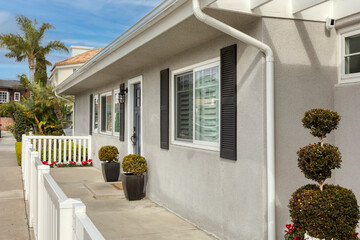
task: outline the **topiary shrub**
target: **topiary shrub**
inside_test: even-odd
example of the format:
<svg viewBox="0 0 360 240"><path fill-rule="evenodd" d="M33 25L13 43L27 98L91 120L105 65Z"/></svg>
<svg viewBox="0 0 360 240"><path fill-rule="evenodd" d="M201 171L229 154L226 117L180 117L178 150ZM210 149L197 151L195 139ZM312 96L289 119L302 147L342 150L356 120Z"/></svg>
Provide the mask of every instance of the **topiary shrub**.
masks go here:
<svg viewBox="0 0 360 240"><path fill-rule="evenodd" d="M15 145L15 149L17 161L18 165L21 166L22 149L22 142L16 142Z"/></svg>
<svg viewBox="0 0 360 240"><path fill-rule="evenodd" d="M340 168L341 164L341 155L337 147L333 146L329 144L324 144L322 147L319 143L317 144L311 144L302 148L297 152L298 158L298 166L304 174L306 178L311 179L317 182L321 185L326 179L331 177L331 170L336 168Z"/></svg>
<svg viewBox="0 0 360 240"><path fill-rule="evenodd" d="M114 162L118 162L118 156L119 152L117 148L118 147L112 146L102 146L98 152L98 156L100 161Z"/></svg>
<svg viewBox="0 0 360 240"><path fill-rule="evenodd" d="M147 163L145 158L137 154L131 154L124 157L122 163L122 167L124 172L131 173L135 175L140 175L146 172L147 170Z"/></svg>
<svg viewBox="0 0 360 240"><path fill-rule="evenodd" d="M303 125L311 130L311 134L321 139L321 142L303 147L297 152L298 158L298 166L304 174L306 178L316 181L320 185L310 184L302 187L294 192L289 202L289 207L291 219L294 224L293 228L295 232L285 234L285 239L294 234L300 234L295 239L304 239L305 233L313 237L328 240L347 240L354 239L357 225L360 218L360 213L356 198L352 191L339 186L329 185L324 185L325 180L331 177L331 170L341 167L341 155L337 147L328 144L324 144L324 140L327 134L338 127L339 122L341 118L336 112L324 109L313 109L306 112L302 121Z"/></svg>
<svg viewBox="0 0 360 240"><path fill-rule="evenodd" d="M313 136L321 138L325 138L326 134L330 133L333 130L337 129L339 123L341 118L339 114L338 113L331 110L323 109L311 109L305 113L304 117L302 120L303 126L311 130L310 132Z"/></svg>
<svg viewBox="0 0 360 240"><path fill-rule="evenodd" d="M26 124L26 119L24 113L21 111L17 111L14 113L15 121L14 126L15 138L17 142L21 142L22 140L22 135L25 134L27 125Z"/></svg>
<svg viewBox="0 0 360 240"><path fill-rule="evenodd" d="M356 198L352 191L339 186L329 185L324 185L323 191L321 191L318 185L310 184L300 188L293 193L289 206L290 210L290 215L298 233L304 235L306 231L311 236L316 238L329 240L333 239L340 240L350 240L354 235L355 229L360 217L359 211Z"/></svg>

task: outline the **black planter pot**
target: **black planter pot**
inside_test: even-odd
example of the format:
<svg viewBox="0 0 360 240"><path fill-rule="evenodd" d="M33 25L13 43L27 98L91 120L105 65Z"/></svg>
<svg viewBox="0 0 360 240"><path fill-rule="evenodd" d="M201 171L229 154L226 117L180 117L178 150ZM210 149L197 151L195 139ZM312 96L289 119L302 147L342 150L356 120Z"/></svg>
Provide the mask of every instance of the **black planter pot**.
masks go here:
<svg viewBox="0 0 360 240"><path fill-rule="evenodd" d="M126 198L130 201L135 200L139 200L145 197L145 191L144 189L145 179L144 175L137 176L129 173L125 173L123 174L122 175L122 180L123 188Z"/></svg>
<svg viewBox="0 0 360 240"><path fill-rule="evenodd" d="M102 162L102 171L105 182L115 182L119 180L120 168L120 162Z"/></svg>

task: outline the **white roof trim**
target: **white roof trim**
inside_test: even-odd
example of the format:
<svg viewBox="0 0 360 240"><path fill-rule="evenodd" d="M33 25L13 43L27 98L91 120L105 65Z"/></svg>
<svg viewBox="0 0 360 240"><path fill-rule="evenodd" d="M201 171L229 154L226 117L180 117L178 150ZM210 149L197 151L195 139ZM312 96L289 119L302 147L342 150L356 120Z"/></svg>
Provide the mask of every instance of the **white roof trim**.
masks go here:
<svg viewBox="0 0 360 240"><path fill-rule="evenodd" d="M83 65L75 72L66 79L64 81L54 88L54 91L58 91L63 88L70 83L76 78L82 74L97 62L109 55L118 48L145 30L153 24L156 23L156 18L158 18L166 11L172 7L178 7L187 0L165 0L148 14L140 20L134 25L113 41L97 54L90 60Z"/></svg>

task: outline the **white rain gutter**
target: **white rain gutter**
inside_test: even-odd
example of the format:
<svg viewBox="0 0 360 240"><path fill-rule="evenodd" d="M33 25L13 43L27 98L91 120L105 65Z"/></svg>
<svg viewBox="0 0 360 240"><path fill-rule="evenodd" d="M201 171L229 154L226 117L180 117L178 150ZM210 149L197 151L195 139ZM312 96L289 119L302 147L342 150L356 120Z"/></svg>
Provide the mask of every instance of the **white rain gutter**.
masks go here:
<svg viewBox="0 0 360 240"><path fill-rule="evenodd" d="M266 152L267 164L267 198L268 232L268 240L276 240L276 229L275 225L276 221L275 212L276 207L275 204L275 138L274 131L275 127L274 112L274 58L272 49L267 45L248 35L218 20L207 15L201 10L199 0L192 0L193 6L193 11L196 18L202 22L247 44L257 48L265 54L266 58L266 142L267 148Z"/></svg>

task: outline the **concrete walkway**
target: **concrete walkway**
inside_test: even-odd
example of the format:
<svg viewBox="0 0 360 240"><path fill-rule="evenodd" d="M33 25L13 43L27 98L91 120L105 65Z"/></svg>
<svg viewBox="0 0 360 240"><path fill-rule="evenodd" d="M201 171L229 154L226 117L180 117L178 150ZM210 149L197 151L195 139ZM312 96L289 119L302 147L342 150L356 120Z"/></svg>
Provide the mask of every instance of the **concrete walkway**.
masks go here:
<svg viewBox="0 0 360 240"><path fill-rule="evenodd" d="M96 186L98 189L99 184L93 183L102 183L105 185L101 172L95 168L91 167L85 168L57 168L51 169L51 174L56 181L68 197L75 198L80 198L86 206L88 215L95 225L107 240L113 240L117 239L126 240L208 240L215 239L179 217L154 203L148 199L144 199L140 201L127 201L123 195L123 191L120 191L122 197L115 196L119 199L105 199L101 198L95 199L90 191L84 186Z"/></svg>
<svg viewBox="0 0 360 240"><path fill-rule="evenodd" d="M26 240L30 239L26 215L22 181L21 172L21 167L17 164L15 152L15 140L10 132L2 131L2 138L0 138L0 211L0 240Z"/></svg>

